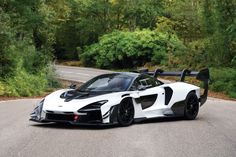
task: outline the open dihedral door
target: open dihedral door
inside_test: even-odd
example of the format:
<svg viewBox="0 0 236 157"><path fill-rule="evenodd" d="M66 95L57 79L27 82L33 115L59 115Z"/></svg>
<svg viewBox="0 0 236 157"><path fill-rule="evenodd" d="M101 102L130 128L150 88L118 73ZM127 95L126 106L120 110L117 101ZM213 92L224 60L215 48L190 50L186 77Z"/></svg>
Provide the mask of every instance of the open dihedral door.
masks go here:
<svg viewBox="0 0 236 157"><path fill-rule="evenodd" d="M149 72L148 69L141 70L138 72L143 73L145 73L151 75L156 78L156 77L161 76L180 76L180 81L183 82L184 82L186 76L189 76L196 77L196 79L202 81L203 83L203 87L204 91L200 98L199 103L200 101L201 106L206 102L208 94L209 83L210 77L209 70L210 69L206 68L199 71L200 72L194 71L190 71L192 70L185 69L182 71L176 72L172 72L164 71L160 69L157 69L153 72Z"/></svg>

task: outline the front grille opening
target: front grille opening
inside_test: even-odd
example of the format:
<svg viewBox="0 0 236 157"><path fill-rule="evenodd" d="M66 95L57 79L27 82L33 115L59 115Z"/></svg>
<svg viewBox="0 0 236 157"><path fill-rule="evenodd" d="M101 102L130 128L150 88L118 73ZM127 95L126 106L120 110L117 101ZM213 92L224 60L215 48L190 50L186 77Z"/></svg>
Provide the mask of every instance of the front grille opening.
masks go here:
<svg viewBox="0 0 236 157"><path fill-rule="evenodd" d="M99 110L95 110L97 111L93 111L87 112L87 115L79 115L79 117L77 121L75 122L82 123L100 123L102 122L102 118L101 111ZM73 114L68 114L70 113L64 114L47 113L46 114L46 120L53 121L63 121L67 122L72 121L74 122L75 115Z"/></svg>
<svg viewBox="0 0 236 157"><path fill-rule="evenodd" d="M75 114L72 112L64 112L62 113L69 114Z"/></svg>
<svg viewBox="0 0 236 157"><path fill-rule="evenodd" d="M100 123L102 122L102 118L101 111L99 110L95 110L97 111L93 111L87 112L87 115L80 116L79 121L79 122L86 123Z"/></svg>
<svg viewBox="0 0 236 157"><path fill-rule="evenodd" d="M73 121L74 119L74 115L70 115L60 114L55 114L47 113L46 115L46 119L50 120L63 121Z"/></svg>

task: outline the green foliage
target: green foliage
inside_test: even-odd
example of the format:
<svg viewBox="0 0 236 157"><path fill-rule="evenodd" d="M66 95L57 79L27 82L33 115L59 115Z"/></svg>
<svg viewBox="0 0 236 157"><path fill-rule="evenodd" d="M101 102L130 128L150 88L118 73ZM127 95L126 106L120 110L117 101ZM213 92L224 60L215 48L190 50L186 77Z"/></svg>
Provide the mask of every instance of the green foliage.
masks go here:
<svg viewBox="0 0 236 157"><path fill-rule="evenodd" d="M157 20L157 16L162 15L163 10L163 6L161 1L151 0L96 0L98 1L90 0L79 0L71 1L61 0L58 2L47 4L56 10L56 8L60 8L61 10L65 10L66 17L61 18L56 30L56 34L55 55L60 59L66 59L68 60L77 59L78 55L81 51L76 51L76 47L82 47L98 42L99 37L105 34L110 33L115 30L126 30L133 31L137 29L147 28L154 29Z"/></svg>
<svg viewBox="0 0 236 157"><path fill-rule="evenodd" d="M167 55L166 51L162 50L164 51L156 51L152 54L150 54L154 56L151 57L151 62L154 66L155 64L158 65L162 63L163 64L167 62L167 58L168 54Z"/></svg>
<svg viewBox="0 0 236 157"><path fill-rule="evenodd" d="M27 72L23 71L17 71L16 75L15 76L8 79L7 78L6 85L7 83L5 94L9 96L29 96L40 95L47 87L47 80L44 78L46 77L45 73L40 73L36 75L28 74Z"/></svg>
<svg viewBox="0 0 236 157"><path fill-rule="evenodd" d="M199 16L200 5L203 0L172 0L170 1L166 0L165 3L165 11L166 17L170 18L174 23L174 29L179 37L179 38L183 40L185 44L192 41L200 39L203 36L201 24L201 20Z"/></svg>
<svg viewBox="0 0 236 157"><path fill-rule="evenodd" d="M56 75L55 70L53 66L51 66L53 65L49 66L43 71L47 71L43 73L46 73L47 87L48 88L60 88L62 85L57 78L57 73Z"/></svg>
<svg viewBox="0 0 236 157"><path fill-rule="evenodd" d="M216 27L215 22L216 24L216 20L214 15L215 15L214 5L214 1L210 0L203 0L201 12L202 14L202 22L204 33L208 36L212 35L215 31Z"/></svg>
<svg viewBox="0 0 236 157"><path fill-rule="evenodd" d="M199 69L204 68L210 66L211 66L209 61L208 58L207 48L206 45L209 45L209 39L206 38L206 39L199 40L188 43L187 51L184 53L176 57L180 58L180 60L179 64L184 66L187 67L194 69Z"/></svg>
<svg viewBox="0 0 236 157"><path fill-rule="evenodd" d="M86 66L95 66L103 68L129 68L143 65L147 63L154 65L164 65L170 68L175 68L190 67L196 69L208 66L213 67L213 71L217 67L226 67L221 70L235 73L229 68L236 68L236 4L235 0L213 0L141 0L74 0L70 1L66 0L3 0L0 4L0 95L4 94L11 95L37 95L30 89L37 88L39 93L49 87L58 86L53 70L48 69L54 53L55 57L59 59L76 60L80 58ZM229 81L236 78L226 74L229 84L225 86L224 82L224 78L219 77L213 84L213 90L228 91L225 93L235 96L235 92L230 91L230 87L234 87L234 81ZM213 78L218 77L217 72L213 72ZM38 86L34 81L42 83L42 87ZM25 79L32 83L20 82ZM75 62L70 64L81 65Z"/></svg>
<svg viewBox="0 0 236 157"><path fill-rule="evenodd" d="M14 73L14 69L16 68L15 58L9 53L9 49L14 49L14 46L11 39L12 38L14 34L13 30L9 27L11 21L10 20L10 16L1 10L1 7L0 10L0 65L1 63L0 70L0 78L11 75Z"/></svg>
<svg viewBox="0 0 236 157"><path fill-rule="evenodd" d="M235 83L236 77L236 70L232 68L212 68L210 69L211 75L211 87L210 85L211 90L218 92L223 92L228 95L232 97L232 98L236 98L236 81Z"/></svg>
<svg viewBox="0 0 236 157"><path fill-rule="evenodd" d="M27 96L38 95L45 91L47 87L55 86L55 82L53 78L47 69L51 59L51 47L53 43L53 37L50 32L52 27L47 28L48 26L52 26L46 16L48 12L43 12L41 9L45 7L45 2L40 0L31 1L23 0L19 0L17 1L3 1L0 5L0 95L15 96Z"/></svg>
<svg viewBox="0 0 236 157"><path fill-rule="evenodd" d="M145 30L137 30L133 32L115 31L109 34L107 34L101 37L98 43L92 45L87 47L84 53L80 56L85 65L90 66L96 66L102 68L116 68L118 67L127 68L144 65L147 61L148 62L152 61L153 64L159 64L166 61L168 57L168 54L177 54L184 50L184 47L179 39L175 35L157 31Z"/></svg>
<svg viewBox="0 0 236 157"><path fill-rule="evenodd" d="M212 2L208 0L204 0L204 5L202 14L203 18L204 27L206 31L206 37L210 38L210 43L206 47L208 51L208 55L209 61L212 65L217 66L222 66L235 67L236 49L236 35L235 37L236 31L236 11L235 13L236 8L236 4L235 0L229 0L225 1L217 0L213 2Z"/></svg>
<svg viewBox="0 0 236 157"><path fill-rule="evenodd" d="M18 68L17 69L14 76L10 77L6 79L2 82L0 82L0 96L26 96L24 97L31 96L37 96L42 94L49 88L56 88L61 87L61 86L60 82L56 79L55 71L51 68L53 67L49 67L45 69L43 69L36 74L30 74L25 70Z"/></svg>
<svg viewBox="0 0 236 157"><path fill-rule="evenodd" d="M0 96L5 94L5 84L4 86L3 82L0 81Z"/></svg>

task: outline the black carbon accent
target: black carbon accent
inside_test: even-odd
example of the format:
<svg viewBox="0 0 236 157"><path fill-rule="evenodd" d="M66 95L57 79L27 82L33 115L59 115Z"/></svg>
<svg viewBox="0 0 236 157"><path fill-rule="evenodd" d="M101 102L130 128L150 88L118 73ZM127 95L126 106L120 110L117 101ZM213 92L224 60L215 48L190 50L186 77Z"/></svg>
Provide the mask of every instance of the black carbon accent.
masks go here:
<svg viewBox="0 0 236 157"><path fill-rule="evenodd" d="M171 108L171 109L174 113L175 116L184 116L185 102L185 100L177 102L174 104L173 105Z"/></svg>
<svg viewBox="0 0 236 157"><path fill-rule="evenodd" d="M102 117L103 119L107 118L110 114L110 110L106 112Z"/></svg>
<svg viewBox="0 0 236 157"><path fill-rule="evenodd" d="M60 121L73 121L74 119L74 115L59 114L57 114L47 113L46 115L46 119L49 120L55 121L53 120Z"/></svg>
<svg viewBox="0 0 236 157"><path fill-rule="evenodd" d="M98 92L81 92L77 90L69 90L71 91L67 91L61 94L60 97L62 100L63 98L65 102L68 102L75 99L85 99L98 96L101 95L107 94L110 93L106 91Z"/></svg>
<svg viewBox="0 0 236 157"><path fill-rule="evenodd" d="M101 110L93 110L95 111L91 111L87 112L87 115L80 115L79 118L78 122L81 123L102 123L102 119Z"/></svg>
<svg viewBox="0 0 236 157"><path fill-rule="evenodd" d="M148 119L145 117L141 117L143 118L138 118L134 119L134 122L138 123L144 121Z"/></svg>
<svg viewBox="0 0 236 157"><path fill-rule="evenodd" d="M165 93L165 105L168 105L171 99L173 94L173 90L169 87L164 87Z"/></svg>
<svg viewBox="0 0 236 157"><path fill-rule="evenodd" d="M94 103L90 104L78 110L79 113L86 113L86 115L79 115L79 120L76 122L83 123L102 123L102 116L100 108L100 105L95 104L97 103Z"/></svg>
<svg viewBox="0 0 236 157"><path fill-rule="evenodd" d="M49 113L55 113L53 111L47 110L45 111Z"/></svg>
<svg viewBox="0 0 236 157"><path fill-rule="evenodd" d="M117 118L118 110L118 105L114 105L116 106L112 106L110 110L110 123L117 123L118 122Z"/></svg>
<svg viewBox="0 0 236 157"><path fill-rule="evenodd" d="M83 123L102 123L102 119L101 112L100 110L96 110L88 112L87 113L86 111L87 115L79 115L78 114L79 118L76 122L74 119L75 115L73 114L58 114L50 113L46 113L46 119L44 120L48 121L55 122L61 121L59 122L66 122Z"/></svg>
<svg viewBox="0 0 236 157"><path fill-rule="evenodd" d="M123 94L121 97L129 96L131 94Z"/></svg>
<svg viewBox="0 0 236 157"><path fill-rule="evenodd" d="M75 114L72 112L62 112L65 114Z"/></svg>
<svg viewBox="0 0 236 157"><path fill-rule="evenodd" d="M134 99L137 104L141 103L141 99L139 98L135 98L137 99Z"/></svg>

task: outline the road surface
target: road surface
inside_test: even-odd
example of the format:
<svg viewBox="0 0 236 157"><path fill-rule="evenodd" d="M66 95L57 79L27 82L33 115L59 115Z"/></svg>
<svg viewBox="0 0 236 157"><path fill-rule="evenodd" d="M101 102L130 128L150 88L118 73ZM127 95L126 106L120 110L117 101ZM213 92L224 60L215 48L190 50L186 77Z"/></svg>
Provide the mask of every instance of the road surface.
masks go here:
<svg viewBox="0 0 236 157"><path fill-rule="evenodd" d="M82 127L66 125L52 124L38 124L28 121L29 114L39 99L27 99L4 101L0 101L0 157L62 157L66 156L71 157L133 157L168 157L172 156L177 157L236 157L236 102L210 98L207 102L201 109L198 118L193 121L188 121L181 119L159 119L133 125L129 127ZM108 71L101 71L96 69L78 68L58 66L57 71L61 77L65 79L85 81L90 78L101 73L105 73Z"/></svg>
<svg viewBox="0 0 236 157"><path fill-rule="evenodd" d="M92 68L87 68L79 67L81 68L76 67L66 66L57 65L56 68L56 73L57 73L59 78L71 81L83 82L83 83L94 77L98 75L107 73L112 72L112 71L96 69Z"/></svg>

